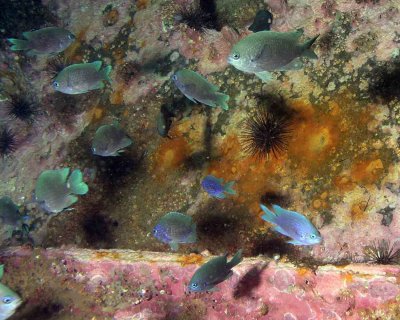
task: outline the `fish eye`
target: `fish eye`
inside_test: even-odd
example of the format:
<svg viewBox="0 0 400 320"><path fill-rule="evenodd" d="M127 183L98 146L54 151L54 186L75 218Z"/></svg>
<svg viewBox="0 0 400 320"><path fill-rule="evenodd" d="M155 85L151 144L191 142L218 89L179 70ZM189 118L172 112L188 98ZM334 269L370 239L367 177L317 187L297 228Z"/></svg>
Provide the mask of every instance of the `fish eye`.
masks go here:
<svg viewBox="0 0 400 320"><path fill-rule="evenodd" d="M311 239L315 239L316 237L316 235L315 234L311 234L310 237Z"/></svg>
<svg viewBox="0 0 400 320"><path fill-rule="evenodd" d="M68 38L72 40L76 38L75 37L73 34L69 34L68 37Z"/></svg>
<svg viewBox="0 0 400 320"><path fill-rule="evenodd" d="M53 84L54 87L58 88L60 86L58 82L56 81L54 81Z"/></svg>
<svg viewBox="0 0 400 320"><path fill-rule="evenodd" d="M174 81L178 80L177 79L177 76L175 74L170 78Z"/></svg>
<svg viewBox="0 0 400 320"><path fill-rule="evenodd" d="M240 58L240 54L236 52L232 54L232 58L235 60L238 60Z"/></svg>
<svg viewBox="0 0 400 320"><path fill-rule="evenodd" d="M2 301L3 301L4 304L9 304L14 300L10 297L6 296L7 297L4 297Z"/></svg>
<svg viewBox="0 0 400 320"><path fill-rule="evenodd" d="M193 288L197 288L198 287L198 283L192 283L191 286Z"/></svg>

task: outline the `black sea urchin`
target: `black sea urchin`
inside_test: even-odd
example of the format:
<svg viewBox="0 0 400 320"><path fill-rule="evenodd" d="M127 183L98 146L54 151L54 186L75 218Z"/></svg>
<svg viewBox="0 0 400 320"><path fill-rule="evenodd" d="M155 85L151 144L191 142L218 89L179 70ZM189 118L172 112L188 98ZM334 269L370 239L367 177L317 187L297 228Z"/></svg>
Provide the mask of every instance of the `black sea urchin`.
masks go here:
<svg viewBox="0 0 400 320"><path fill-rule="evenodd" d="M38 113L38 108L37 104L25 97L17 95L11 97L11 101L8 102L6 106L6 111L9 117L21 120L28 123L32 123L35 117Z"/></svg>
<svg viewBox="0 0 400 320"><path fill-rule="evenodd" d="M395 250L393 246L389 244L388 240L382 240L375 242L371 245L364 248L364 253L367 259L372 262L379 264L391 264L400 263L400 249Z"/></svg>
<svg viewBox="0 0 400 320"><path fill-rule="evenodd" d="M217 17L215 1L213 0L200 0L199 5L187 7L183 6L181 7L176 16L176 20L180 23L184 23L189 27L198 31L203 32L207 29L211 29L220 30L221 28Z"/></svg>
<svg viewBox="0 0 400 320"><path fill-rule="evenodd" d="M7 128L3 128L1 129L0 130L0 156L4 158L11 155L16 149L17 145L16 135L14 133L11 129Z"/></svg>
<svg viewBox="0 0 400 320"><path fill-rule="evenodd" d="M259 158L269 157L271 153L277 158L278 154L284 151L287 147L288 140L290 136L291 130L290 128L291 122L287 115L280 115L269 112L265 107L257 111L255 115L251 116L246 120L243 131L241 133L240 138L243 149L246 153Z"/></svg>

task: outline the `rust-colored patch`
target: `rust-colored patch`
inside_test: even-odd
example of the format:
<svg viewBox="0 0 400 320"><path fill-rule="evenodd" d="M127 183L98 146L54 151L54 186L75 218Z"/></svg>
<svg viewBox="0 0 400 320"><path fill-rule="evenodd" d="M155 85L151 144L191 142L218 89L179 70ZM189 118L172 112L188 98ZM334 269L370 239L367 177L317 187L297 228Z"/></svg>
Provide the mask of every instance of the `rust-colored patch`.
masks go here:
<svg viewBox="0 0 400 320"><path fill-rule="evenodd" d="M125 88L125 87L122 83L118 84L114 91L111 93L110 98L110 103L114 105L118 105L123 104L124 100L124 96L123 96Z"/></svg>
<svg viewBox="0 0 400 320"><path fill-rule="evenodd" d="M86 36L86 33L89 27L88 26L84 28L76 35L76 38L74 42L64 51L64 56L66 61L70 61L71 63L75 63L82 62L82 55L78 53L81 48L82 43L83 43Z"/></svg>
<svg viewBox="0 0 400 320"><path fill-rule="evenodd" d="M384 167L382 162L379 158L375 160L371 160L361 161L354 164L351 171L351 177L353 182L360 183L366 185L371 184L377 181L383 175L384 171Z"/></svg>
<svg viewBox="0 0 400 320"><path fill-rule="evenodd" d="M147 0L137 0L136 2L136 6L138 10L142 10L147 8L148 4L149 1Z"/></svg>
<svg viewBox="0 0 400 320"><path fill-rule="evenodd" d="M297 274L301 277L303 277L310 276L312 272L310 269L306 268L300 268L297 270Z"/></svg>
<svg viewBox="0 0 400 320"><path fill-rule="evenodd" d="M106 258L113 259L115 260L120 259L120 254L116 252L102 251L96 251L94 255L94 258L97 259L102 259Z"/></svg>
<svg viewBox="0 0 400 320"><path fill-rule="evenodd" d="M288 156L297 168L299 173L305 175L310 171L321 167L329 157L333 156L340 142L340 132L344 132L348 129L346 124L340 117L341 113L337 104L332 104L331 112L327 113L322 113L308 102L300 100L293 102L293 108L297 111L297 115L294 117L292 129L294 134L289 142L288 151Z"/></svg>
<svg viewBox="0 0 400 320"><path fill-rule="evenodd" d="M367 209L368 201L358 201L352 205L351 211L351 215L352 221L358 221L367 218L366 207Z"/></svg>
<svg viewBox="0 0 400 320"><path fill-rule="evenodd" d="M165 139L161 144L157 150L154 156L154 170L160 173L164 172L166 170L174 169L182 165L187 158L189 157L191 149L187 141L184 137L180 136L181 137L175 137L172 139Z"/></svg>
<svg viewBox="0 0 400 320"><path fill-rule="evenodd" d="M105 114L105 110L103 107L99 106L95 106L88 112L87 116L89 121L93 123L93 122L97 122L101 120L104 116Z"/></svg>
<svg viewBox="0 0 400 320"><path fill-rule="evenodd" d="M342 276L343 280L347 283L345 284L349 284L353 282L354 281L353 276L351 273L345 272L347 273L343 273Z"/></svg>
<svg viewBox="0 0 400 320"><path fill-rule="evenodd" d="M202 255L198 254L190 253L192 254L180 256L177 260L181 265L182 266L184 266L192 264L199 264L203 263L204 259Z"/></svg>

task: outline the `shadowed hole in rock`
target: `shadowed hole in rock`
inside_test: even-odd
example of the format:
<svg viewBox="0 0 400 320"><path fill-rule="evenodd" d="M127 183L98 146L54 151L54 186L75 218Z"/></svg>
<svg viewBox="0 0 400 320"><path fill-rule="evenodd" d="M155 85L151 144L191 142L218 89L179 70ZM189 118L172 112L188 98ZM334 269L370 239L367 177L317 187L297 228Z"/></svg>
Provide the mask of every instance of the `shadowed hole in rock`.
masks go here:
<svg viewBox="0 0 400 320"><path fill-rule="evenodd" d="M118 226L118 222L111 219L105 214L98 212L91 212L83 218L82 225L86 241L90 247L98 249L100 248L105 249L112 247L114 242L113 229Z"/></svg>

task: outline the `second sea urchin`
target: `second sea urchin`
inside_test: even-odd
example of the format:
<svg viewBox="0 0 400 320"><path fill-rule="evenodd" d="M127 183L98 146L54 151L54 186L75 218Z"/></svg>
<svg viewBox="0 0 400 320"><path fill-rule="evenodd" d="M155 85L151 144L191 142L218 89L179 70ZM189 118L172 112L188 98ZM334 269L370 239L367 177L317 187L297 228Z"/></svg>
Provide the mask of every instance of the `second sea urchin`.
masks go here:
<svg viewBox="0 0 400 320"><path fill-rule="evenodd" d="M288 116L276 114L269 112L265 107L256 111L254 115L249 117L245 122L240 138L243 149L246 153L259 158L269 157L271 153L277 158L278 154L284 151L287 147L288 140L291 132L291 122Z"/></svg>
<svg viewBox="0 0 400 320"><path fill-rule="evenodd" d="M10 118L18 119L25 122L29 123L33 122L35 117L38 113L38 109L37 104L25 97L19 95L11 96L11 101L8 102L6 106L6 112Z"/></svg>
<svg viewBox="0 0 400 320"><path fill-rule="evenodd" d="M389 264L400 263L400 249L396 249L386 240L382 240L375 242L371 245L364 248L364 253L367 259L372 262L379 264Z"/></svg>

